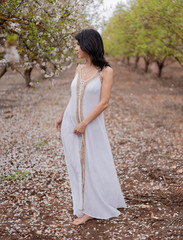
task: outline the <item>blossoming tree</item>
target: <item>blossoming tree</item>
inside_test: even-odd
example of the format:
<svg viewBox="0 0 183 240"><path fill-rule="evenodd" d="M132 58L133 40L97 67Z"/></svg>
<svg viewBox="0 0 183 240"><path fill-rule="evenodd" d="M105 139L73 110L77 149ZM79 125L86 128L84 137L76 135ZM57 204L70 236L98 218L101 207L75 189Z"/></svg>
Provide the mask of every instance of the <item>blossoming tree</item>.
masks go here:
<svg viewBox="0 0 183 240"><path fill-rule="evenodd" d="M76 32L85 27L92 27L91 20L93 16L92 14L88 14L90 8L90 13L102 2L100 1L88 0L87 3L83 0L16 0L13 1L5 0L0 2L0 43L1 45L0 49L1 65L4 65L4 71L1 72L0 77L6 72L8 64L17 63L20 59L20 64L25 68L24 75L27 86L30 86L31 79L30 77L33 67L38 65L45 71L47 62L51 63L54 67L54 69L49 75L45 73L45 77L53 76L56 73L65 69L65 67L71 63L74 55L74 36ZM93 11L94 15L98 12Z"/></svg>

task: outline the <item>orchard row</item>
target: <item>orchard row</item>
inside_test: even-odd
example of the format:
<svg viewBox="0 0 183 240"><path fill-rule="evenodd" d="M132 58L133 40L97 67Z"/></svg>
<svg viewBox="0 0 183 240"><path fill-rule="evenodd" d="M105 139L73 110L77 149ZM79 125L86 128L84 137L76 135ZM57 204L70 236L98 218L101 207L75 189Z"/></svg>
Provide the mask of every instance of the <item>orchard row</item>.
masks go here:
<svg viewBox="0 0 183 240"><path fill-rule="evenodd" d="M182 66L183 62L183 0L153 0L149 1L145 0L132 0L128 6L121 4L123 3L118 4L113 15L105 26L103 35L106 52L118 58L120 57L129 59L132 55L136 57L136 66L140 57L143 57L146 65L145 70L147 73L150 62L156 62L159 70L158 76L161 77L162 70L165 65L167 60L171 60L178 61Z"/></svg>

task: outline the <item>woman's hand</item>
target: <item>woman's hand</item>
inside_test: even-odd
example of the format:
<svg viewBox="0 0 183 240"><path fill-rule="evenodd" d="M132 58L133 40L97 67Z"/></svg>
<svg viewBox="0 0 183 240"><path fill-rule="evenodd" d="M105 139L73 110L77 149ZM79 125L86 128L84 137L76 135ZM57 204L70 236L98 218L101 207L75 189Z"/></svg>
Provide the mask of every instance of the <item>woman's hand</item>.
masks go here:
<svg viewBox="0 0 183 240"><path fill-rule="evenodd" d="M84 133L86 126L85 122L83 120L81 123L77 124L75 128L74 129L74 133L80 136L81 135Z"/></svg>
<svg viewBox="0 0 183 240"><path fill-rule="evenodd" d="M57 131L61 131L61 125L63 117L63 114L62 114L59 119L58 119L56 123L56 127Z"/></svg>

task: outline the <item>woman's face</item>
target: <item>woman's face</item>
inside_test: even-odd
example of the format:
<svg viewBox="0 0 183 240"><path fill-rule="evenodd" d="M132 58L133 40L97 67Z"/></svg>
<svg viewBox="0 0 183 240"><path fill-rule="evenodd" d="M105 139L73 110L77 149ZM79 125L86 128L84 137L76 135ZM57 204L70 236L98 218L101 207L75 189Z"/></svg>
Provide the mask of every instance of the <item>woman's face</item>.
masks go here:
<svg viewBox="0 0 183 240"><path fill-rule="evenodd" d="M81 50L80 46L78 41L77 40L75 50L78 57L80 59L86 58L86 56L89 55L85 52Z"/></svg>

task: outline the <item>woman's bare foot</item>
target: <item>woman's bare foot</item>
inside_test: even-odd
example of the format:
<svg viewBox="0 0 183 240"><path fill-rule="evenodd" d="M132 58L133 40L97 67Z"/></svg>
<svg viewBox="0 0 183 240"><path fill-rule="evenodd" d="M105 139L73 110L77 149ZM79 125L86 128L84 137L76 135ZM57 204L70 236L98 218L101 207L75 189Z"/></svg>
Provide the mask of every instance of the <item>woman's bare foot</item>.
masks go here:
<svg viewBox="0 0 183 240"><path fill-rule="evenodd" d="M89 216L85 214L83 216L76 219L72 222L72 224L77 225L83 224L84 223L90 219L92 219L94 218Z"/></svg>

